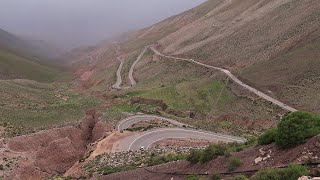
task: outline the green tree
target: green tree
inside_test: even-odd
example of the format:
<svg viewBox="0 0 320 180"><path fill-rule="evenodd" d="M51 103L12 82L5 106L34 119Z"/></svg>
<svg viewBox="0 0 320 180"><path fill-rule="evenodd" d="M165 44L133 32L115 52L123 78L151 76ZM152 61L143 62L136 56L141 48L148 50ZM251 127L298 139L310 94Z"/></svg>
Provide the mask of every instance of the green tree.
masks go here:
<svg viewBox="0 0 320 180"><path fill-rule="evenodd" d="M276 139L276 143L282 148L290 148L300 144L305 143L306 139L310 138L320 133L320 120L319 116L314 115L310 113L302 112L295 112L287 115L282 119L278 126L278 129Z"/></svg>

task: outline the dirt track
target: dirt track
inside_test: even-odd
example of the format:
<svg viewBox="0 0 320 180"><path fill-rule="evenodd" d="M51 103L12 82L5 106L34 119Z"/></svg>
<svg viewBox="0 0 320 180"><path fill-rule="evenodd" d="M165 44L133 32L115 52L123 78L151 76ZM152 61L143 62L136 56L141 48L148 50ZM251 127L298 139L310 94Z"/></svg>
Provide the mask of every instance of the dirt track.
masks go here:
<svg viewBox="0 0 320 180"><path fill-rule="evenodd" d="M118 55L117 60L120 61L120 64L116 74L117 75L117 79L116 83L112 86L114 89L123 90L121 89L126 89L130 88L130 86L122 87L121 86L122 82L122 78L121 73L124 63L124 60L120 58L122 57ZM131 83L131 86L134 86L136 83L136 82L133 76L134 69L136 65L141 59L145 53L149 46L146 46L134 62L130 68L129 73L129 79ZM119 45L115 45L117 46L117 54L119 54L120 48L120 46Z"/></svg>
<svg viewBox="0 0 320 180"><path fill-rule="evenodd" d="M288 111L293 112L298 111L294 108L289 106L284 103L277 100L258 90L248 85L241 81L236 77L229 71L225 69L217 67L204 64L200 62L196 61L192 59L181 58L165 55L164 55L157 50L152 46L151 45L151 50L156 54L163 57L173 59L186 61L194 63L205 67L210 68L221 71L227 75L228 77L241 86L246 89L260 97L270 102L271 102Z"/></svg>

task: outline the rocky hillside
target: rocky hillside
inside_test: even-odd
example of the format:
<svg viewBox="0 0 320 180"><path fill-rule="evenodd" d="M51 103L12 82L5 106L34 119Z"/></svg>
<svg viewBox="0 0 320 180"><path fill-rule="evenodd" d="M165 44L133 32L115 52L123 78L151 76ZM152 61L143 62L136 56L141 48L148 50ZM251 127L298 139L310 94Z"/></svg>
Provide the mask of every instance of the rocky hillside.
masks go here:
<svg viewBox="0 0 320 180"><path fill-rule="evenodd" d="M317 161L320 154L319 148L320 146L320 137L316 136L306 143L289 150L281 150L274 144L249 148L243 150L239 152L232 153L229 155L221 156L206 163L199 163L195 164L185 161L179 161L173 162L151 167L137 169L126 172L118 173L107 175L95 176L102 180L112 179L116 180L129 179L153 179L157 180L174 178L176 180L185 180L189 175L196 174L201 174L197 177L204 179L210 179L214 173L220 174L225 179L233 179L237 174L228 174L230 171L230 165L231 159L237 159L241 162L231 171L250 171L246 173L242 173L249 177L253 175L257 171L267 167L282 167L287 165L290 163L303 163ZM315 168L310 172L315 176L320 176L319 168Z"/></svg>

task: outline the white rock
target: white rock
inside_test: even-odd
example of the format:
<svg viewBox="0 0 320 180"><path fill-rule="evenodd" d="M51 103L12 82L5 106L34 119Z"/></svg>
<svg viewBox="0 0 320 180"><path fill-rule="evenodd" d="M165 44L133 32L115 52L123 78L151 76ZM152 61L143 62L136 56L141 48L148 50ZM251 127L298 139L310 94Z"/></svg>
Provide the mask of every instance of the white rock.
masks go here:
<svg viewBox="0 0 320 180"><path fill-rule="evenodd" d="M255 162L255 164L257 164L263 160L261 157L259 157L254 160Z"/></svg>
<svg viewBox="0 0 320 180"><path fill-rule="evenodd" d="M263 156L267 153L261 148L259 150L259 151L262 156Z"/></svg>
<svg viewBox="0 0 320 180"><path fill-rule="evenodd" d="M297 179L299 180L307 180L311 179L307 176L303 176L299 178Z"/></svg>
<svg viewBox="0 0 320 180"><path fill-rule="evenodd" d="M268 159L272 157L269 155L267 155L267 157L262 158L263 161Z"/></svg>

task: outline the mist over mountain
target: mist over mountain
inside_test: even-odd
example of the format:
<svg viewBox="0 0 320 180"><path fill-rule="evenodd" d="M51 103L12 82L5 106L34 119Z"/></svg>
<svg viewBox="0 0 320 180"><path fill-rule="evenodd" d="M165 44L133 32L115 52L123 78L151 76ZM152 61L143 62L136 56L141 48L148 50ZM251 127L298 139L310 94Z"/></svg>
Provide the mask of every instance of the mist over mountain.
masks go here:
<svg viewBox="0 0 320 180"><path fill-rule="evenodd" d="M12 33L32 39L45 40L56 45L60 46L60 48L72 48L81 45L94 44L98 41L115 35L124 32L135 29L139 29L157 22L165 18L191 8L205 1L206 0L114 0L93 0L89 1L85 0L30 0L26 1L14 0L5 0L1 2L0 13L0 27Z"/></svg>

